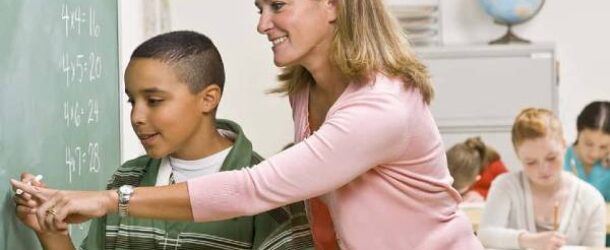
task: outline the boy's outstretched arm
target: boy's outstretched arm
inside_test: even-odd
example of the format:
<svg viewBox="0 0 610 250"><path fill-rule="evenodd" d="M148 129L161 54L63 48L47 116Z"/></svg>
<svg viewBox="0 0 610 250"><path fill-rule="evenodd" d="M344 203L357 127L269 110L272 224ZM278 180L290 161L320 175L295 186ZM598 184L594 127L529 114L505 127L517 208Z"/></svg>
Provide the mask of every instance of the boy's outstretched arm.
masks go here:
<svg viewBox="0 0 610 250"><path fill-rule="evenodd" d="M135 217L142 218L160 219L169 220L180 220L193 221L193 217L188 189L186 181L176 184L164 186L152 187L136 187L128 206L128 214ZM118 196L115 190L112 190L112 200L110 205L112 205L110 212L118 212Z"/></svg>
<svg viewBox="0 0 610 250"><path fill-rule="evenodd" d="M32 186L16 180L11 180L12 187L19 188L29 194L41 204L36 210L37 218L43 231L58 232L66 232L69 223L80 223L93 218L97 218L118 211L118 195L116 190L98 191L64 191ZM193 220L188 191L186 182L173 185L160 187L137 187L128 204L128 214L133 217L178 220Z"/></svg>

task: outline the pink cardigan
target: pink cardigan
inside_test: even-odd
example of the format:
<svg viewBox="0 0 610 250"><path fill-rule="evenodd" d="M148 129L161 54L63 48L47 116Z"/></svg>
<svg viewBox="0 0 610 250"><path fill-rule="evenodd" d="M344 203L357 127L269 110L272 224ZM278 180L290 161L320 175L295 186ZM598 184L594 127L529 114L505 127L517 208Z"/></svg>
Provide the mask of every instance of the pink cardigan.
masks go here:
<svg viewBox="0 0 610 250"><path fill-rule="evenodd" d="M328 112L326 119L318 131L305 139L308 134L308 88L291 98L297 141L303 141L286 150L271 157L252 168L220 173L189 180L188 184L195 221L208 221L255 214L283 205L320 195L328 207L335 226L339 246L343 249L483 249L473 233L471 225L465 216L458 208L461 197L451 186L452 180L448 171L442 141L430 111L418 91L404 89L402 81L378 75L375 83L362 86L351 83Z"/></svg>

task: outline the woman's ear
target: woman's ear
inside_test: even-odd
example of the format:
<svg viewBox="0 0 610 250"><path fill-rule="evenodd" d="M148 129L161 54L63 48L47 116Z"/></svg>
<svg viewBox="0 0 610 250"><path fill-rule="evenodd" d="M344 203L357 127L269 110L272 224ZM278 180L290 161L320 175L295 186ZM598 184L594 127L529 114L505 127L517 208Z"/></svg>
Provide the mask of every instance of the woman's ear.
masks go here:
<svg viewBox="0 0 610 250"><path fill-rule="evenodd" d="M216 84L210 84L202 90L200 92L198 95L199 96L201 112L204 113L209 113L215 111L220 101L222 95L222 91L218 85Z"/></svg>
<svg viewBox="0 0 610 250"><path fill-rule="evenodd" d="M326 9L329 23L333 23L336 21L337 17L337 1L339 0L324 0L323 2L324 6Z"/></svg>

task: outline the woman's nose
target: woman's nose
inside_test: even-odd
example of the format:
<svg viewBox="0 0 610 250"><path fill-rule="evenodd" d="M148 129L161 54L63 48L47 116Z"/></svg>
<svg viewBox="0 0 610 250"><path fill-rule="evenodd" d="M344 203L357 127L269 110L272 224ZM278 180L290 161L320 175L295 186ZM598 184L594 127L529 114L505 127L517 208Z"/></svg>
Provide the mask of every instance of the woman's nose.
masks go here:
<svg viewBox="0 0 610 250"><path fill-rule="evenodd" d="M260 34L264 34L273 27L273 23L271 22L270 17L265 11L261 11L260 18L259 16L259 21L257 26L257 30Z"/></svg>

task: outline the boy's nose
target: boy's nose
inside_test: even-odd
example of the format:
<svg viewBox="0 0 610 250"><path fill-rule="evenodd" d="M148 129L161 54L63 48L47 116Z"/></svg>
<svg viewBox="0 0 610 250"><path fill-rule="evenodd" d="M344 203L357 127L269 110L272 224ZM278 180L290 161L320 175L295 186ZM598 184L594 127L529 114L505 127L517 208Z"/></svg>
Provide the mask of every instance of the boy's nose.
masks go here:
<svg viewBox="0 0 610 250"><path fill-rule="evenodd" d="M137 127L135 126L140 126L145 124L145 117L144 112L139 111L136 107L133 107L131 113L131 120L132 126Z"/></svg>

